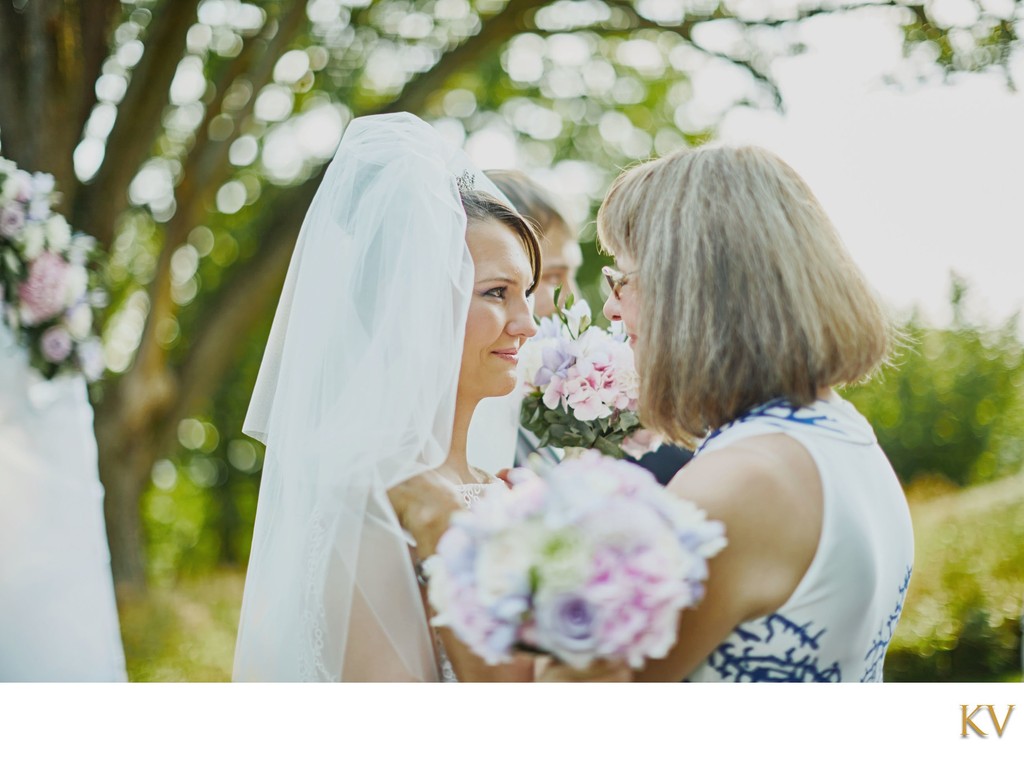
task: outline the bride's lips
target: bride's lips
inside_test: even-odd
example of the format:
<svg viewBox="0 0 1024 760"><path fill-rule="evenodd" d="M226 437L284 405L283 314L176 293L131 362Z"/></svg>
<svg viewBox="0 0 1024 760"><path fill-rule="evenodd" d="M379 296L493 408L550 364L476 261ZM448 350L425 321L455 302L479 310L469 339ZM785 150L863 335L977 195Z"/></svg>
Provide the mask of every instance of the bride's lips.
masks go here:
<svg viewBox="0 0 1024 760"><path fill-rule="evenodd" d="M513 363L517 363L518 359L518 349L507 349L503 350L493 351L492 353L500 358Z"/></svg>

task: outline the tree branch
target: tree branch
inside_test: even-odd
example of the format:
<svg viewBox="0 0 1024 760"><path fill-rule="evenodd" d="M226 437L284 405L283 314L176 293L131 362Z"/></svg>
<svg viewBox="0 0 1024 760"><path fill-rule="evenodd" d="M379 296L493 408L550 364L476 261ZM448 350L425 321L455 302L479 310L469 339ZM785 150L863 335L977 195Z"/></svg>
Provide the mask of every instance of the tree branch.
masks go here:
<svg viewBox="0 0 1024 760"><path fill-rule="evenodd" d="M16 118L16 114L23 108L25 88L21 73L26 71L25 50L20 42L26 38L25 19L24 12L15 12L13 4L9 2L0 2L0 71L5 72L5 76L0 76L0 138L3 142L3 155L16 161L22 150L19 146L28 144L23 134L29 131L28 120Z"/></svg>
<svg viewBox="0 0 1024 760"><path fill-rule="evenodd" d="M272 217L267 220L258 250L240 273L222 288L207 306L208 313L218 315L200 329L181 366L179 399L167 421L175 421L190 412L224 374L230 363L224 358L231 353L225 349L238 341L238 336L248 333L279 292L303 218L326 172L326 164L313 176L288 192L286 200L275 205ZM380 108L378 112L419 111L433 92L442 87L451 75L473 64L487 47L510 37L520 26L523 13L544 4L544 0L511 0L503 10L483 22L480 32L446 53L432 69L410 80L399 96Z"/></svg>
<svg viewBox="0 0 1024 760"><path fill-rule="evenodd" d="M216 295L214 301L206 306L207 313L213 315L195 334L179 373L179 391L176 402L166 418L161 440L171 442L178 421L195 410L236 361L244 336L249 334L280 292L298 234L298 227L314 197L320 183L319 176L291 190L284 201L275 205L273 213L262 226L261 244L255 255Z"/></svg>
<svg viewBox="0 0 1024 760"><path fill-rule="evenodd" d="M481 30L443 54L435 66L409 80L398 96L388 103L376 109L376 113L390 113L404 111L415 113L422 112L430 95L442 88L451 75L468 68L481 59L489 48L510 38L515 32L525 30L523 19L528 12L547 4L548 0L510 0L501 11L481 21Z"/></svg>
<svg viewBox="0 0 1024 760"><path fill-rule="evenodd" d="M111 242L117 218L128 205L127 187L150 152L161 127L170 87L185 48L187 32L196 19L196 11L200 0L173 0L166 0L156 7L145 38L143 55L133 71L125 96L118 108L117 117L106 144L117 151L108 150L97 174L81 191L73 216L73 226L89 232L106 246Z"/></svg>
<svg viewBox="0 0 1024 760"><path fill-rule="evenodd" d="M229 63L196 133L196 141L188 155L181 179L175 190L176 212L167 226L153 279L149 287L150 308L134 363L128 374L130 383L134 377L149 378L170 377L167 365L167 350L158 340L157 333L162 319L173 315L178 309L172 298L170 269L173 254L186 240L188 235L204 216L218 188L232 172L228 158L231 139L254 107L256 91L270 81L276 61L297 36L305 19L305 4L293 2L281 20L268 19L264 29L274 30L269 40L250 36L237 58ZM234 115L232 132L223 139L214 140L209 129L213 119L222 114L225 95L231 84L254 65L249 78L253 86L253 97ZM159 415L159 406L154 404L153 413Z"/></svg>
<svg viewBox="0 0 1024 760"><path fill-rule="evenodd" d="M76 63L81 101L75 121L79 135L83 130L86 122L97 100L94 84L101 73L103 64L111 49L112 34L116 26L115 22L121 6L119 0L78 0L77 23L80 33L80 54Z"/></svg>

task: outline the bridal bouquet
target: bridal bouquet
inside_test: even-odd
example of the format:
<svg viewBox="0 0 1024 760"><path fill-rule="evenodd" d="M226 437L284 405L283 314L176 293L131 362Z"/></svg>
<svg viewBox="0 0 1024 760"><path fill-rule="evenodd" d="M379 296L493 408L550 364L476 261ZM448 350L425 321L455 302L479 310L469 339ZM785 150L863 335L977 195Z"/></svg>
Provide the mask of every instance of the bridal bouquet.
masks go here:
<svg viewBox="0 0 1024 760"><path fill-rule="evenodd" d="M95 255L96 246L94 238L73 232L64 217L50 208L56 199L53 175L20 171L13 162L0 158L0 318L28 351L31 364L48 380L63 371L81 372L91 381L99 378L104 368L101 344L93 332L94 311L105 305L103 293L90 289L90 258Z"/></svg>
<svg viewBox="0 0 1024 760"><path fill-rule="evenodd" d="M596 659L624 661L636 669L647 658L665 657L675 640L680 612L700 602L708 572L707 561L726 545L722 523L711 521L693 504L675 497L639 466L587 450L581 457L561 462L541 477L527 470L512 470L514 488L485 496L469 511L456 512L434 555L424 562L430 602L436 612L433 624L447 626L489 665L507 661L515 649L551 654L572 667L584 669Z"/></svg>
<svg viewBox="0 0 1024 760"><path fill-rule="evenodd" d="M576 301L570 296L564 309L556 309L554 316L541 319L537 334L520 348L520 376L526 391L519 422L538 437L540 446L550 445L562 448L592 448L620 459L627 455L637 458L660 447L661 439L641 427L637 411L639 384L632 350L625 334L602 329L592 324L589 306L585 300Z"/></svg>

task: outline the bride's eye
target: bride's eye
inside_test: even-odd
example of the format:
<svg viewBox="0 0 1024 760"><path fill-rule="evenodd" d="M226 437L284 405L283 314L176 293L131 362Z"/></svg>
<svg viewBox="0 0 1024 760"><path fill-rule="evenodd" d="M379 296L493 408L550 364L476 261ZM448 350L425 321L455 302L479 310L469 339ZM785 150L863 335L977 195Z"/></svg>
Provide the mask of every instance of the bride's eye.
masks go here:
<svg viewBox="0 0 1024 760"><path fill-rule="evenodd" d="M493 297L501 299L504 299L507 291L507 286L498 286L487 291L482 295L489 297Z"/></svg>

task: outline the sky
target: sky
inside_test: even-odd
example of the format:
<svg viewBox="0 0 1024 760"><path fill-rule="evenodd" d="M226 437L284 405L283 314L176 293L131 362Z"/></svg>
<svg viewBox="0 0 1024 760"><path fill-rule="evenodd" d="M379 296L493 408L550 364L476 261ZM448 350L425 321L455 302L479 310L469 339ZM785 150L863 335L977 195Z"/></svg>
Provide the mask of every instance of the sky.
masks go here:
<svg viewBox="0 0 1024 760"><path fill-rule="evenodd" d="M774 69L787 107L783 115L746 108L729 112L720 126L721 140L761 144L777 152L805 178L828 212L858 264L889 304L903 312L916 305L924 316L941 325L949 320L950 271L955 271L970 283L968 309L977 319L999 323L1024 306L1024 93L1012 93L998 75L968 75L956 82L899 88L883 83L882 75L903 67L898 38L878 21L846 19L815 20L809 53L778 63Z"/></svg>

